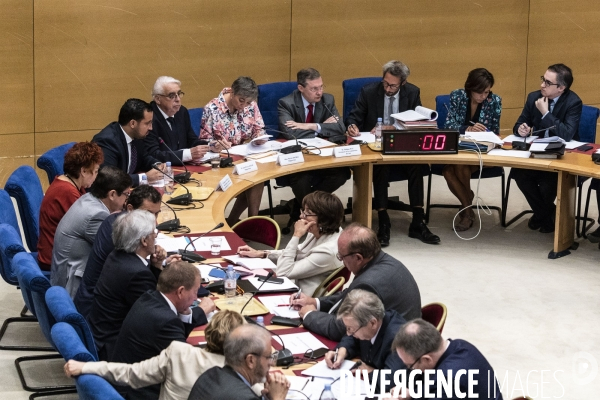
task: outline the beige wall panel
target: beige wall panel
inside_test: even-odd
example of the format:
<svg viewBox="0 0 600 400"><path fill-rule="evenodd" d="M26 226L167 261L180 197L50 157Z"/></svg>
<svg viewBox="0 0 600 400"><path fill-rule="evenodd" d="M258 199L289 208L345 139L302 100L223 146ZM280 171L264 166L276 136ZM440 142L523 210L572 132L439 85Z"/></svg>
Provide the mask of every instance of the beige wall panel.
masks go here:
<svg viewBox="0 0 600 400"><path fill-rule="evenodd" d="M0 187L4 187L6 181L12 172L20 166L25 165L34 166L34 133L25 133L23 134L8 134L0 136Z"/></svg>
<svg viewBox="0 0 600 400"><path fill-rule="evenodd" d="M191 108L203 106L239 75L250 75L259 83L289 79L290 0L264 0L253 2L227 0L223 1L204 0L194 1L175 0L169 3L138 0L36 0L35 19L36 132L51 131L100 129L117 118L119 109L128 97L137 97L149 100L152 86L158 75L170 75L182 80L185 93L184 104Z"/></svg>
<svg viewBox="0 0 600 400"><path fill-rule="evenodd" d="M527 66L527 92L538 90L540 83L539 77L544 73L549 65L556 63L564 63L573 70L574 80L572 88L581 98L584 104L600 104L600 2L593 0L572 0L568 1L546 0L530 0L530 27Z"/></svg>
<svg viewBox="0 0 600 400"><path fill-rule="evenodd" d="M383 64L392 59L400 59L411 68L411 76L409 80L421 88L421 99L425 106L435 107L435 96L462 87L469 71L478 67L488 68L495 75L496 83L494 89L503 99L503 106L508 108L521 106L524 92L528 13L528 2L523 0L437 1L343 0L317 2L306 0L295 0L293 4L292 39L292 73L306 66L313 66L321 71L328 89L337 97L340 108L342 100L341 81L348 78L379 75Z"/></svg>
<svg viewBox="0 0 600 400"><path fill-rule="evenodd" d="M33 0L0 0L0 61L0 82L4 93L0 98L0 134L13 133L33 132L33 102L34 97L33 90Z"/></svg>
<svg viewBox="0 0 600 400"><path fill-rule="evenodd" d="M521 107L508 109L509 108L503 108L501 118L500 124L501 132L500 131L501 136L506 136L512 134L512 130L516 122L522 111L522 105Z"/></svg>

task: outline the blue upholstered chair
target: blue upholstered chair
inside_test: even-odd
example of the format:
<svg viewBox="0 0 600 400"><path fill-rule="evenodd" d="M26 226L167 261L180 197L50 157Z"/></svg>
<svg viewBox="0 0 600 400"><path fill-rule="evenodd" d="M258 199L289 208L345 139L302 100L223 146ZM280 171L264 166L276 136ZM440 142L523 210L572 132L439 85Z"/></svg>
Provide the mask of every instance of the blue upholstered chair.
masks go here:
<svg viewBox="0 0 600 400"><path fill-rule="evenodd" d="M589 202L592 190L597 190L600 186L600 180L593 178L588 188L586 199L584 214L582 218L581 211L583 185L589 178L580 176L577 181L578 191L578 197L576 217L576 230L577 236L587 238L586 231L594 224L594 220L588 217ZM591 106L583 105L579 128L579 137L581 142L596 143L597 121L600 115L600 109ZM589 226L586 222L590 222Z"/></svg>
<svg viewBox="0 0 600 400"><path fill-rule="evenodd" d="M98 358L92 354L81 340L81 338L76 329L70 324L66 322L58 322L51 328L51 335L56 347L58 351L66 361L70 360L74 360L82 362L91 362L98 361Z"/></svg>
<svg viewBox="0 0 600 400"><path fill-rule="evenodd" d="M198 108L188 109L189 114L192 128L196 134L198 136L199 136L201 127L201 123L204 109L200 107L201 108Z"/></svg>
<svg viewBox="0 0 600 400"><path fill-rule="evenodd" d="M65 322L71 325L76 332L80 341L86 347L88 352L97 360L98 358L96 347L92 333L85 319L77 310L73 302L65 288L58 286L53 286L47 290L45 297L47 306L53 318L57 322ZM59 351L61 349L57 347Z"/></svg>
<svg viewBox="0 0 600 400"><path fill-rule="evenodd" d="M80 400L123 400L123 398L104 378L91 374L84 374L77 377L76 382L77 391Z"/></svg>
<svg viewBox="0 0 600 400"><path fill-rule="evenodd" d="M11 197L15 198L17 202L24 233L27 245L31 251L36 251L39 233L39 216L42 200L44 195L40 181L34 169L29 166L21 166L12 173L6 182L5 189Z"/></svg>
<svg viewBox="0 0 600 400"><path fill-rule="evenodd" d="M483 179L501 177L501 202L502 206L488 206L489 209L493 209L499 212L502 223L504 223L505 214L504 210L505 188L505 173L503 167L492 167L488 168L484 168L481 172L481 178ZM433 174L441 176L443 167L442 165L432 164L429 176L427 192L426 221L429 222L430 214L430 210L433 208L461 208L461 206L456 204L431 204L431 190L432 176ZM436 110L438 114L437 124L439 129L444 129L450 105L450 95L440 95L436 97ZM479 179L479 170L478 170L471 174L471 179Z"/></svg>
<svg viewBox="0 0 600 400"><path fill-rule="evenodd" d="M77 142L70 142L51 149L44 153L37 161L37 166L42 169L47 173L49 183L51 184L56 176L61 175L65 172L63 168L65 153Z"/></svg>
<svg viewBox="0 0 600 400"><path fill-rule="evenodd" d="M382 77L364 77L362 78L356 78L344 80L342 83L343 93L343 121L346 121L349 115L355 104L357 98L359 94L362 87L370 83L382 81Z"/></svg>

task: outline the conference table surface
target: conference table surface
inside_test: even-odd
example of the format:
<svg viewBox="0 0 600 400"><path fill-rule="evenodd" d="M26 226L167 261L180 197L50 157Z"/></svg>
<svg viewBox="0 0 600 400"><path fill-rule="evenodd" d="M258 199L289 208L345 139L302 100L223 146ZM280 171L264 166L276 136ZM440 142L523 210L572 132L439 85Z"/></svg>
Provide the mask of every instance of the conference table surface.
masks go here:
<svg viewBox="0 0 600 400"><path fill-rule="evenodd" d="M178 217L190 228L191 232L206 232L220 222L225 222L225 209L228 203L245 190L257 184L262 184L266 181L292 173L338 167L353 167L353 203L352 220L370 226L372 221L372 182L373 164L452 164L479 165L478 155L472 152L461 152L457 154L423 155L384 155L365 146L361 146L362 155L337 158L332 156L304 155L305 162L286 166L280 166L273 163L257 163L258 170L242 175L235 175L232 168L209 169L199 174L194 172L193 177L202 181L205 185L215 188L225 175L229 175L233 184L225 191L216 191L206 200L201 203L205 206L201 209L178 211ZM542 159L509 157L482 155L484 165L531 169L557 172L558 176L556 218L553 250L554 254L562 254L574 245L576 176L582 176L600 178L600 167L593 163L589 154L567 152L561 159ZM220 230L231 231L230 227L226 225Z"/></svg>

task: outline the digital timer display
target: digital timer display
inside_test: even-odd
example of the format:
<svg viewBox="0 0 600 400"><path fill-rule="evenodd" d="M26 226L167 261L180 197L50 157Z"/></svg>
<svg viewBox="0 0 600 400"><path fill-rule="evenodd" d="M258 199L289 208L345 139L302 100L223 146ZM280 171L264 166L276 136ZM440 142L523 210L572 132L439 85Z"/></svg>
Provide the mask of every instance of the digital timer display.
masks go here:
<svg viewBox="0 0 600 400"><path fill-rule="evenodd" d="M459 132L451 130L425 129L420 129L416 130L395 130L383 131L383 154L456 154L458 151L458 144Z"/></svg>

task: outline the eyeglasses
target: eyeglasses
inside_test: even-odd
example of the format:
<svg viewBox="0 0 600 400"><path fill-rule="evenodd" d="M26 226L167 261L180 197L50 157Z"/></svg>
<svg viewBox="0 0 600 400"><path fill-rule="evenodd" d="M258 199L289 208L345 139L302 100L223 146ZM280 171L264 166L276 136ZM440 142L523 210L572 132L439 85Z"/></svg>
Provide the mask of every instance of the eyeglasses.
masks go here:
<svg viewBox="0 0 600 400"><path fill-rule="evenodd" d="M322 86L314 87L313 87L308 88L306 89L312 93L322 92L325 88L325 85L320 85ZM305 85L304 87L306 87Z"/></svg>
<svg viewBox="0 0 600 400"><path fill-rule="evenodd" d="M125 191L121 193L120 192L119 196L125 196L126 199L128 199L131 193L131 191L125 192Z"/></svg>
<svg viewBox="0 0 600 400"><path fill-rule="evenodd" d="M279 351L275 351L270 355L269 356L265 356L261 354L253 353L249 353L258 357L263 357L268 359L270 363L271 362L275 363L278 357Z"/></svg>
<svg viewBox="0 0 600 400"><path fill-rule="evenodd" d="M415 360L416 361L411 364L411 365L407 367L407 369L412 370L415 364L419 362L420 360L425 354L424 354L422 355Z"/></svg>
<svg viewBox="0 0 600 400"><path fill-rule="evenodd" d="M309 217L314 217L318 215L314 214L309 214L304 210L302 210L300 214L300 215L302 218Z"/></svg>
<svg viewBox="0 0 600 400"><path fill-rule="evenodd" d="M391 89L395 90L401 87L402 83L398 84L394 84L394 85L388 83L384 80L382 80L382 83L385 89Z"/></svg>
<svg viewBox="0 0 600 400"><path fill-rule="evenodd" d="M346 327L346 333L348 336L352 336L358 332L358 330L362 329L364 326L365 325L360 325L357 329L352 332L350 332L348 327Z"/></svg>
<svg viewBox="0 0 600 400"><path fill-rule="evenodd" d="M166 95L160 94L158 95L160 96L170 98L168 99L173 100L177 97L181 98L183 97L185 93L183 91L179 91L177 92L173 92Z"/></svg>
<svg viewBox="0 0 600 400"><path fill-rule="evenodd" d="M358 254L358 252L352 252L342 256L340 253L336 253L336 257L339 261L343 261L343 259L351 255Z"/></svg>
<svg viewBox="0 0 600 400"><path fill-rule="evenodd" d="M544 76L541 76L540 79L541 79L541 83L548 87L551 86L559 86L561 85L557 83L553 83L545 79Z"/></svg>

